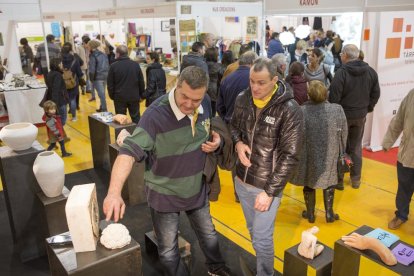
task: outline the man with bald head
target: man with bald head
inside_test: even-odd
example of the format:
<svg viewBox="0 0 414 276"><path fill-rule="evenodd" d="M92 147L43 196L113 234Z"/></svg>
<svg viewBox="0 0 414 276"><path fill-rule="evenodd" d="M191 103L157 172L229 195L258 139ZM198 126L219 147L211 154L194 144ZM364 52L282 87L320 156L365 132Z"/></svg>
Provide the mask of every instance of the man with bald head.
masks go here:
<svg viewBox="0 0 414 276"><path fill-rule="evenodd" d="M111 64L107 79L107 85L109 97L114 101L115 113L118 114L125 114L126 116L127 108L133 122L137 124L140 118L139 102L145 90L145 85L143 75L139 64L131 60L128 56L128 50L125 45L121 45L116 48L116 57L115 62Z"/></svg>
<svg viewBox="0 0 414 276"><path fill-rule="evenodd" d="M372 112L380 96L380 90L377 72L366 63L359 59L360 50L354 45L350 44L345 46L340 54L342 65L335 74L335 76L330 86L329 101L332 103L339 103L343 108L347 119L348 129L348 134L346 151L351 157L354 163L350 171L351 184L354 189L358 189L361 182L362 156L362 141L367 113ZM340 190L344 190L343 179L343 174L338 176L338 185L335 187Z"/></svg>

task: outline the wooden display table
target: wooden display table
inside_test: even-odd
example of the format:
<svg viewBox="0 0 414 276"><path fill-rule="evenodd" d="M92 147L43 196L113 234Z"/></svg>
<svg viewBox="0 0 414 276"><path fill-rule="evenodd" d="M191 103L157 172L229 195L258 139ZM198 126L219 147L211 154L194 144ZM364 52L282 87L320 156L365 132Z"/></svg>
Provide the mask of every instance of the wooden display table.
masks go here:
<svg viewBox="0 0 414 276"><path fill-rule="evenodd" d="M36 194L41 191L33 172L33 164L38 154L45 150L36 140L30 148L26 150L17 152L6 146L0 147L0 168L1 178L4 189L5 200L11 231L14 243L14 249L23 262L40 257L45 254L44 239L47 235L43 231L42 225L45 223L41 216L42 208L40 201L37 199Z"/></svg>
<svg viewBox="0 0 414 276"><path fill-rule="evenodd" d="M324 249L319 256L316 257L312 260L304 257L298 254L298 244L286 250L284 254L284 262L283 275L289 276L304 275L308 275L327 276L331 275L333 256L334 252L331 248L322 243L318 242L320 244L324 246ZM308 272L313 269L313 274Z"/></svg>
<svg viewBox="0 0 414 276"><path fill-rule="evenodd" d="M380 258L377 254L370 250L364 250L362 251L351 247L344 244L344 242L340 239L335 242L334 249L334 256L332 274L334 276L355 276L359 275L359 269L361 256L362 256L383 267L398 274L403 275L414 275L414 265L406 266L399 263L394 266L388 266L382 262ZM364 235L370 232L375 229L368 226L364 225L354 231L352 231ZM400 243L404 244L409 245L409 244L399 240L392 245L390 249L391 250Z"/></svg>
<svg viewBox="0 0 414 276"><path fill-rule="evenodd" d="M88 118L89 124L89 128L91 143L92 153L94 168L103 168L110 172L110 168L111 170L109 155L108 145L115 142L116 138L122 129L127 129L131 133L135 130L136 124L121 125L113 122L107 123L89 114ZM115 139L111 140L110 129L114 129Z"/></svg>
<svg viewBox="0 0 414 276"><path fill-rule="evenodd" d="M141 250L140 246L136 241L132 239L130 244L120 249L111 250L106 248L98 242L96 251L76 253L74 250L72 245L62 246L58 246L47 244L47 251L51 275L60 276L66 275L87 276L111 276L115 275L120 276L129 276L142 275L142 265Z"/></svg>
<svg viewBox="0 0 414 276"><path fill-rule="evenodd" d="M57 235L57 234L68 231L68 227L66 218L65 213L65 206L70 192L64 185L62 194L56 197L48 197L41 191L37 193L37 197L41 203L42 207L41 215L43 219L42 221L46 222L43 226L45 229L46 237Z"/></svg>

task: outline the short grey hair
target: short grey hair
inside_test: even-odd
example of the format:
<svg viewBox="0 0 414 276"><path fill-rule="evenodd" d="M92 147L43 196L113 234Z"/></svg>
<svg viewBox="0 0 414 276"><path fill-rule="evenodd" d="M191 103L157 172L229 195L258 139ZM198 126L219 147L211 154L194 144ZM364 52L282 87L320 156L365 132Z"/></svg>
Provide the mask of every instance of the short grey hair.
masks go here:
<svg viewBox="0 0 414 276"><path fill-rule="evenodd" d="M264 57L260 57L256 59L253 64L253 71L256 72L260 72L264 70L265 69L267 69L270 75L271 80L272 79L276 76L277 76L277 68L275 64L271 59Z"/></svg>
<svg viewBox="0 0 414 276"><path fill-rule="evenodd" d="M287 59L284 53L278 53L273 56L271 60L275 65L280 70L283 65L287 66Z"/></svg>
<svg viewBox="0 0 414 276"><path fill-rule="evenodd" d="M246 52L240 56L239 60L239 66L249 66L253 65L254 61L258 58L258 56L255 52L251 51L248 51Z"/></svg>
<svg viewBox="0 0 414 276"><path fill-rule="evenodd" d="M209 76L208 75L201 67L193 66L187 66L180 74L177 83L177 87L181 87L183 82L185 81L191 88L192 89L206 88L207 90L209 80Z"/></svg>
<svg viewBox="0 0 414 276"><path fill-rule="evenodd" d="M346 55L349 60L357 60L359 56L360 52L357 46L353 44L347 44L349 45L345 45L342 50L342 53Z"/></svg>
<svg viewBox="0 0 414 276"><path fill-rule="evenodd" d="M120 55L118 56L127 56L128 54L128 50L127 46L123 45L119 45L118 47L117 45L116 52L117 53Z"/></svg>

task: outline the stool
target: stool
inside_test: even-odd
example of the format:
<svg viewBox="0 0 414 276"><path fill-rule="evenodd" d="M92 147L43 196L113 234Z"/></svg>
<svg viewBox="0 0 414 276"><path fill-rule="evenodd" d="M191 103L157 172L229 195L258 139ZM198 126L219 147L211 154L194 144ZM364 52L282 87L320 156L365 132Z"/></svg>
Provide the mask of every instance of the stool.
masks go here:
<svg viewBox="0 0 414 276"><path fill-rule="evenodd" d="M130 244L122 248L112 250L106 248L98 242L96 251L76 253L72 245L58 246L46 243L47 252L49 260L50 271L52 276L58 275L93 276L111 276L115 275L120 276L125 276L142 275L142 262L140 245L136 241L132 239Z"/></svg>
<svg viewBox="0 0 414 276"><path fill-rule="evenodd" d="M60 233L68 231L68 227L65 212L65 207L67 199L70 192L64 185L63 190L61 195L56 197L47 197L42 191L37 193L37 197L42 204L43 208L41 212L42 217L46 223L45 226L45 233L47 233L46 237L56 235Z"/></svg>
<svg viewBox="0 0 414 276"><path fill-rule="evenodd" d="M186 265L189 271L190 271L191 267L191 244L188 242L179 234L178 237L178 245L181 258ZM147 255L151 256L155 258L158 258L158 244L154 231L150 231L150 232L145 233L145 246Z"/></svg>
<svg viewBox="0 0 414 276"><path fill-rule="evenodd" d="M322 243L318 242L324 246L324 250L317 256L312 260L304 257L298 254L298 244L286 250L284 254L284 264L283 275L289 276L290 275L294 276L299 275L308 275L308 270L312 269L317 272L310 275L325 276L331 275L332 264L334 251L329 247Z"/></svg>

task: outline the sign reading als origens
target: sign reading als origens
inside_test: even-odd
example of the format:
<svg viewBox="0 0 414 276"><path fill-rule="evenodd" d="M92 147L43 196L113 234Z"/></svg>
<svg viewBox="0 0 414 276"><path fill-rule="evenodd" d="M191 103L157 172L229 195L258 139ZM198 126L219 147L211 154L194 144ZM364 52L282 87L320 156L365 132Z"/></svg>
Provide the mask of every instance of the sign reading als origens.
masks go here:
<svg viewBox="0 0 414 276"><path fill-rule="evenodd" d="M381 92L380 98L374 110L371 139L370 147L374 150L380 150L382 141L392 117L396 114L402 100L414 86L414 47L413 43L414 35L414 11L408 11L406 12L382 12L380 15L380 31L378 51L378 59L377 70ZM400 141L398 140L394 146L398 146Z"/></svg>
<svg viewBox="0 0 414 276"><path fill-rule="evenodd" d="M211 17L234 16L245 16L262 15L262 2L239 3L241 2L197 2L196 4L193 2L176 2L181 6L177 9L180 16L198 16Z"/></svg>

